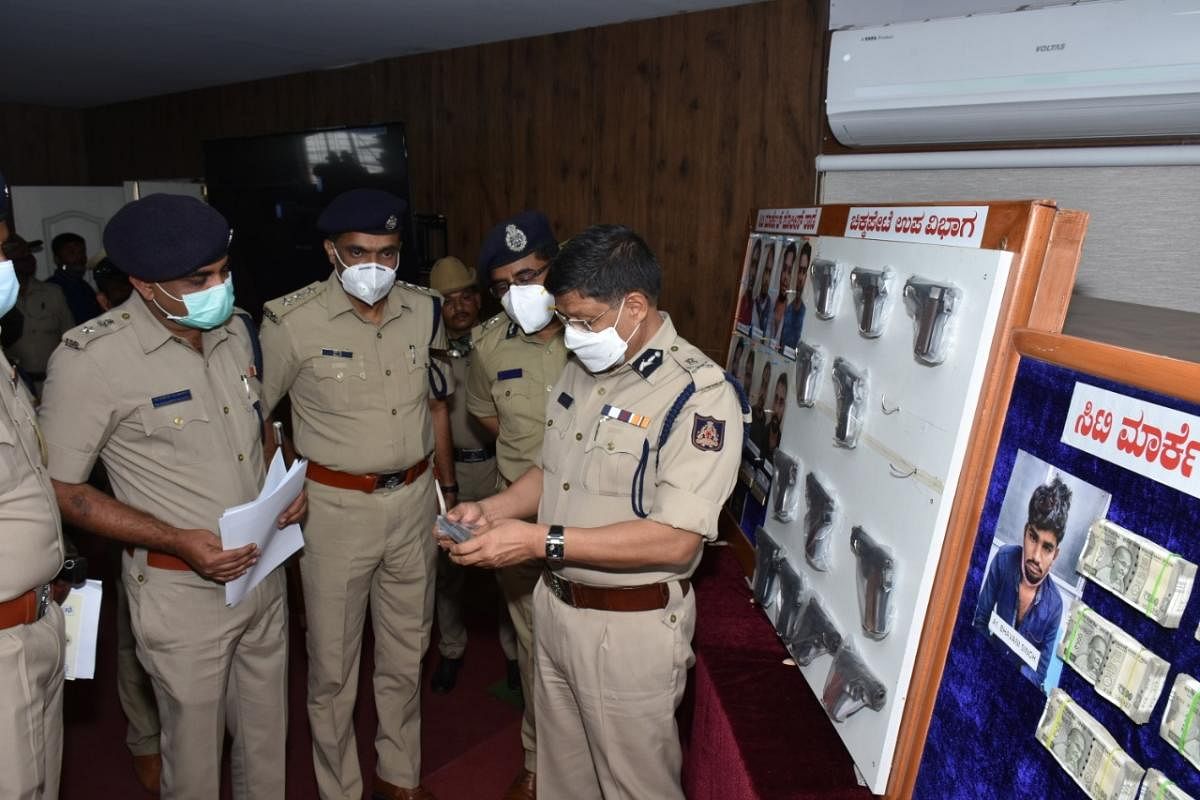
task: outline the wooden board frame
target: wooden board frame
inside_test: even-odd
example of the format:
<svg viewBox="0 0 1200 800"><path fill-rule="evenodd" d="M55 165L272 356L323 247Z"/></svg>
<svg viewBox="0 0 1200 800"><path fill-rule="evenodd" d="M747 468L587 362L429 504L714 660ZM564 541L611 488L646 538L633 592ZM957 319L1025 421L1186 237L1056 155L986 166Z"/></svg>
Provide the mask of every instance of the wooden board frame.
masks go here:
<svg viewBox="0 0 1200 800"><path fill-rule="evenodd" d="M926 614L885 798L908 798L912 794L950 642L958 601L962 590L1019 359L1013 332L1056 334L1061 331L1074 282L1088 221L1087 212L1058 209L1050 199L1002 202L963 201L915 204L895 203L888 206L987 205L989 210L980 248L1013 251L1014 258L959 481ZM730 514L723 511L721 518L722 537L729 542L748 576L753 571L754 550ZM843 236L851 204L823 205L817 236ZM753 232L757 209L748 218L746 236Z"/></svg>

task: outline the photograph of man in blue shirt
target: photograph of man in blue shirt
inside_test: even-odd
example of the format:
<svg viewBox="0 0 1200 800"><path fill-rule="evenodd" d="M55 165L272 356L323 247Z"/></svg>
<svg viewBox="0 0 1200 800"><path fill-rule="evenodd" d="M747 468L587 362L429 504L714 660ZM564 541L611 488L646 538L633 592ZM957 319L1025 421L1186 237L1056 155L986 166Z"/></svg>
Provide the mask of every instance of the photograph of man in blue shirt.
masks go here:
<svg viewBox="0 0 1200 800"><path fill-rule="evenodd" d="M992 610L1040 652L1036 672L1023 665L1022 674L1040 685L1044 683L1053 654L1063 609L1063 600L1058 589L1049 578L1052 566L1059 554L1073 493L1060 478L1054 477L1051 481L1034 489L1030 498L1022 543L1003 546L997 551L988 570L977 603L973 623L978 630L991 638L994 645L1009 653L1006 646L988 632Z"/></svg>

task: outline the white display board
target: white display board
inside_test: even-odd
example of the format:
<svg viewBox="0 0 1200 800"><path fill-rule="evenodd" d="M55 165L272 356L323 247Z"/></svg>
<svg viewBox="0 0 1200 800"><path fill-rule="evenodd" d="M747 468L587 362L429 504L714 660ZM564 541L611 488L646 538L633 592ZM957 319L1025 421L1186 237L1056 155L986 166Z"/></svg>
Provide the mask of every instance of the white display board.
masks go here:
<svg viewBox="0 0 1200 800"><path fill-rule="evenodd" d="M818 571L805 562L804 488L796 521L780 523L769 510L764 527L834 619L846 645L852 647L887 690L886 702L879 711L863 708L834 726L873 793L885 791L929 597L1012 260L1011 252L823 236L816 241L813 263L826 259L841 265L841 282L832 320L814 314L817 285L812 272L802 292L807 308L802 341L825 350L814 407L800 407L790 390L779 448L801 461L801 479L811 471L836 495L838 510L831 536L829 571ZM878 544L890 548L895 561L894 622L883 640L872 640L863 634L857 587L857 561L850 547L851 529L860 525ZM913 354L915 325L903 302L904 283L913 277L957 287L962 293L952 319L952 345L944 362L933 367L919 362ZM835 446L836 403L831 367L838 356L869 374L866 421L856 448ZM878 339L860 336L849 276L854 268L893 270L891 306ZM834 657L824 654L800 669L819 699ZM795 364L789 362L789 388L796 385Z"/></svg>

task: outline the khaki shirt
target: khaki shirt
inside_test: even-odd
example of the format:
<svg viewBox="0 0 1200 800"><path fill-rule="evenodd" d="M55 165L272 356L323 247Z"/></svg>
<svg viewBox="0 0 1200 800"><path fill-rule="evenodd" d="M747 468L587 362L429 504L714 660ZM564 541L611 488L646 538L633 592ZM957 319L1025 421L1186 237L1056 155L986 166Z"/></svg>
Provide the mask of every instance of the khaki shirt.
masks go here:
<svg viewBox="0 0 1200 800"><path fill-rule="evenodd" d="M67 332L51 359L39 417L48 446L50 475L55 479L70 484L86 483L97 457L105 464L116 499L180 529L205 529L219 535L218 519L226 508L253 500L258 494L264 475L259 404L260 385L256 373L252 343L245 318L237 313L223 325L202 333L203 354L173 335L150 311L137 293L113 310Z"/></svg>
<svg viewBox="0 0 1200 800"><path fill-rule="evenodd" d="M18 298L16 306L23 316L22 336L9 349L8 355L26 371L33 373L44 373L51 354L59 343L64 333L74 326L74 319L61 289L57 286L31 278L29 284Z"/></svg>
<svg viewBox="0 0 1200 800"><path fill-rule="evenodd" d="M734 486L743 444L743 416L735 389L726 382L723 370L677 334L669 317L663 313L664 324L639 355L609 373L594 376L575 360L567 365L548 403L542 463L544 477L538 522L591 528L638 518L635 507L652 520L714 540L718 533L718 513ZM640 570L616 571L569 565L560 568L564 578L594 585L637 585L690 576L700 558L699 552L694 561L679 571L650 567ZM690 383L696 390L682 406L661 451L657 444L669 411Z"/></svg>
<svg viewBox="0 0 1200 800"><path fill-rule="evenodd" d="M467 386L467 408L472 415L482 418L498 417L499 430L496 443L499 471L510 484L536 464L542 447L547 400L567 361L568 354L561 331L545 343L525 333L502 312L489 320L473 332L476 358L471 365Z"/></svg>
<svg viewBox="0 0 1200 800"><path fill-rule="evenodd" d="M0 352L0 601L9 600L35 587L49 582L60 570L64 558L59 512L53 487L45 466L45 453L28 392L15 376L14 369Z"/></svg>
<svg viewBox="0 0 1200 800"><path fill-rule="evenodd" d="M388 296L379 327L356 314L335 272L329 278L266 304L262 330L265 408L273 409L286 393L292 400L293 430L297 452L328 468L354 474L395 472L415 464L434 450L434 438L428 400L454 392L453 376L432 361L430 349L446 350L446 339L434 291L398 282Z"/></svg>
<svg viewBox="0 0 1200 800"><path fill-rule="evenodd" d="M468 412L466 399L459 394L449 400L452 439L456 449L481 449L493 444L493 436ZM453 375L455 384L460 386L466 384L471 363L476 360L473 348L469 345L470 337L467 336L468 346L463 348L457 340L451 340L445 355Z"/></svg>
<svg viewBox="0 0 1200 800"><path fill-rule="evenodd" d="M459 496L460 500L478 500L494 494L497 489L497 477L496 460L494 455L481 461L458 461L459 451L464 449L475 450L494 447L494 437L468 411L464 393L460 392L449 399L452 438L456 456L456 481L460 489ZM470 363L475 359L469 335L464 342L452 339L446 357L454 376L455 384L461 386L466 384Z"/></svg>

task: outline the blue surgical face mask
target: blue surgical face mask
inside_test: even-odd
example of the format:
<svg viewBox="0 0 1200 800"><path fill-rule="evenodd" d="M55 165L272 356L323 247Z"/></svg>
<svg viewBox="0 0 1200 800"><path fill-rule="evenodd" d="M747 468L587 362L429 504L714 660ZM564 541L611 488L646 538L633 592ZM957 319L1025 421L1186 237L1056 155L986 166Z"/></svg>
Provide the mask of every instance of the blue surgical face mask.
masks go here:
<svg viewBox="0 0 1200 800"><path fill-rule="evenodd" d="M201 291L185 294L180 297L173 296L160 285L156 284L168 297L184 304L187 310L187 315L179 316L170 314L155 301L155 303L167 318L186 326L203 330L208 330L223 324L231 315L234 303L234 294L231 276L227 276L223 283Z"/></svg>
<svg viewBox="0 0 1200 800"><path fill-rule="evenodd" d="M19 283L11 260L0 261L0 316L6 314L15 306L19 290Z"/></svg>

